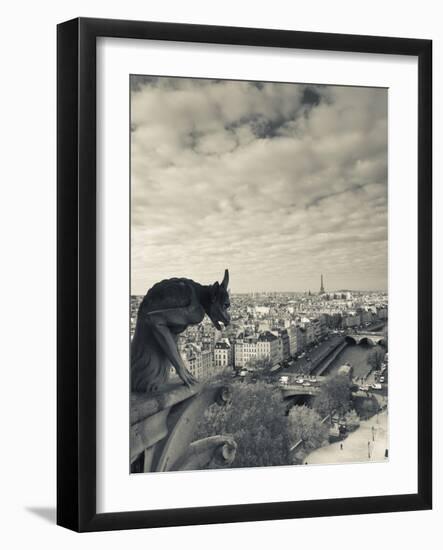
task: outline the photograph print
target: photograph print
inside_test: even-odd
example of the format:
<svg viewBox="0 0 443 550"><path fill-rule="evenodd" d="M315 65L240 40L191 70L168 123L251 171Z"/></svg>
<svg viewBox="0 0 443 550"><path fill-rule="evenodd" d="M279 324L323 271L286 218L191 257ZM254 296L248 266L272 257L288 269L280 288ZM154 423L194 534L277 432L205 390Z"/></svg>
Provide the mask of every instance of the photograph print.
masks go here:
<svg viewBox="0 0 443 550"><path fill-rule="evenodd" d="M130 305L130 473L278 466L307 467L318 464L383 462L389 459L388 414L388 216L387 129L388 90L384 88L295 83L219 80L142 75L130 75L130 105L131 288Z"/></svg>

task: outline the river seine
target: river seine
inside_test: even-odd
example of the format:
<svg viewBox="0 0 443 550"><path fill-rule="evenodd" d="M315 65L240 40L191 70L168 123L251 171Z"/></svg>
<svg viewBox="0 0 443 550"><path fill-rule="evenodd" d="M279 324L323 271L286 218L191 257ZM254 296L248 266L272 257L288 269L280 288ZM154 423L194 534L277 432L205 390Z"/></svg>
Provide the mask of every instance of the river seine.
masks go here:
<svg viewBox="0 0 443 550"><path fill-rule="evenodd" d="M345 363L351 364L353 368L355 377L364 377L368 374L370 367L367 362L367 358L370 351L374 349L380 349L386 351L379 345L374 346L366 344L348 344L332 363L328 370L328 374L332 373Z"/></svg>

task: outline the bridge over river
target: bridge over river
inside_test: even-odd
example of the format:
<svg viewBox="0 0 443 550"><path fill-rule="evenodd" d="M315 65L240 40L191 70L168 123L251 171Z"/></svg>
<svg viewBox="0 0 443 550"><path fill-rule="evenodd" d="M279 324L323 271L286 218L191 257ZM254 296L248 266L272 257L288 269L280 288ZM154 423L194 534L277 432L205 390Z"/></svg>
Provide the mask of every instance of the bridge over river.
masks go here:
<svg viewBox="0 0 443 550"><path fill-rule="evenodd" d="M312 385L308 387L304 386L302 385L289 385L281 386L281 391L284 398L296 397L301 396L317 396L320 390L320 385Z"/></svg>
<svg viewBox="0 0 443 550"><path fill-rule="evenodd" d="M281 385L280 389L284 398L301 397L314 397L319 394L321 387L326 377L317 377L315 382L309 382L305 383ZM375 390L369 386L367 390L356 389L351 393L355 397L367 397L372 394L379 395L383 393L383 390Z"/></svg>
<svg viewBox="0 0 443 550"><path fill-rule="evenodd" d="M385 334L381 332L362 331L357 332L333 335L314 349L308 351L305 357L292 362L288 368L283 371L285 375L303 377L309 382L307 373L319 380L339 369L342 364L350 364L353 368L353 376L361 383L368 377L371 369L367 359L370 351L384 343ZM288 395L312 396L318 394L318 385L310 382L307 386L292 384L284 390ZM289 394L289 388L293 389L293 393Z"/></svg>
<svg viewBox="0 0 443 550"><path fill-rule="evenodd" d="M307 396L314 396L318 394L322 385L328 377L324 376L319 376L311 377L307 376L305 377L301 377L295 378L295 377L286 384L281 384L280 388L284 397Z"/></svg>
<svg viewBox="0 0 443 550"><path fill-rule="evenodd" d="M385 342L385 334L381 332L359 332L354 334L348 333L345 338L345 341L349 343L361 344L365 343L375 345L380 344Z"/></svg>

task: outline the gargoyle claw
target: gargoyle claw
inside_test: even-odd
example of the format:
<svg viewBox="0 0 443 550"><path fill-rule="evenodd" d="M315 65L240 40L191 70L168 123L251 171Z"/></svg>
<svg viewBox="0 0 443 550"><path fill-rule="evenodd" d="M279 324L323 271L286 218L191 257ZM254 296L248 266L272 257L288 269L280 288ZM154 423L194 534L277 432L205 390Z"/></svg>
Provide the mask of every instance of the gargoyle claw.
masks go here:
<svg viewBox="0 0 443 550"><path fill-rule="evenodd" d="M189 387L197 382L196 378L188 371L187 370L183 370L178 373L183 382Z"/></svg>

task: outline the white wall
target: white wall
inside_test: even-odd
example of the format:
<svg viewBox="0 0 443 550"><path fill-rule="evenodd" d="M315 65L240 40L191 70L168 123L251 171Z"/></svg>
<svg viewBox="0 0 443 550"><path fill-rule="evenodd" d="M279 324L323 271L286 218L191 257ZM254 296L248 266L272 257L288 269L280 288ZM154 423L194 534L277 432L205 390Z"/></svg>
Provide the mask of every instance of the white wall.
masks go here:
<svg viewBox="0 0 443 550"><path fill-rule="evenodd" d="M441 540L442 498L440 473L435 470L435 511L427 512L299 520L218 526L176 528L147 531L78 535L56 527L42 516L54 517L55 494L55 23L80 15L86 16L296 29L302 30L432 38L434 42L435 151L442 152L443 35L439 2L431 0L394 2L375 0L368 2L318 0L314 2L244 2L225 0L221 2L166 0L159 2L84 0L61 2L9 2L2 5L2 51L1 116L2 142L0 215L2 263L0 292L1 324L0 368L2 372L0 398L1 415L0 494L2 528L0 540L7 539L6 548L20 548L30 543L36 545L92 548L103 543L110 549L129 544L152 548L182 545L198 548L226 548L248 543L256 548L268 548L276 544L347 549L397 546L401 549L419 545L425 540ZM436 153L434 181L442 183L443 163ZM435 191L435 214L443 207L441 184ZM443 276L441 252L436 265L435 281ZM435 290L435 310L443 310L441 292ZM440 428L440 439L436 441L435 463L442 460ZM441 360L441 345L435 343L435 371ZM439 312L435 319L435 336L442 334L441 317ZM435 405L436 422L442 419L442 405ZM441 214L436 222L437 235L442 236ZM436 371L435 387L441 388L442 376ZM20 328L24 323L27 329L24 336Z"/></svg>

